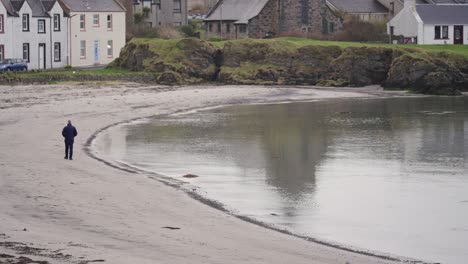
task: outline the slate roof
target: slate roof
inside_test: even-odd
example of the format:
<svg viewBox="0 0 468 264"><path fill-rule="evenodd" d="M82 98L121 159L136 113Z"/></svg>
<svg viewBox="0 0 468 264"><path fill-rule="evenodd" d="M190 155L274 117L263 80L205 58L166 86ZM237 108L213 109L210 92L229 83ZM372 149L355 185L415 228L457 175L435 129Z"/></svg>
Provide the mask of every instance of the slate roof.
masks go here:
<svg viewBox="0 0 468 264"><path fill-rule="evenodd" d="M46 11L51 11L51 10L56 2L55 0L50 1L46 1L42 0L41 1Z"/></svg>
<svg viewBox="0 0 468 264"><path fill-rule="evenodd" d="M126 9L115 0L59 0L67 11L78 12L124 12Z"/></svg>
<svg viewBox="0 0 468 264"><path fill-rule="evenodd" d="M441 4L437 5L416 5L416 10L422 20L426 24L430 24L453 25L468 25L468 4L444 5Z"/></svg>
<svg viewBox="0 0 468 264"><path fill-rule="evenodd" d="M40 0L26 0L30 7L31 7L32 13L32 17L50 17Z"/></svg>
<svg viewBox="0 0 468 264"><path fill-rule="evenodd" d="M17 15L16 10L12 4L9 0L0 0L1 3L3 4L7 11L7 14L11 16L18 16L18 13Z"/></svg>
<svg viewBox="0 0 468 264"><path fill-rule="evenodd" d="M220 0L210 12L207 16L204 21L215 21L224 20L235 21L239 24L247 24L249 20L257 16L263 9L269 0Z"/></svg>
<svg viewBox="0 0 468 264"><path fill-rule="evenodd" d="M17 0L15 1L10 1L15 11L15 12L20 10L25 1L26 0Z"/></svg>
<svg viewBox="0 0 468 264"><path fill-rule="evenodd" d="M388 10L381 4L378 1L374 0L327 0L328 3L339 10L342 11L349 13L388 13Z"/></svg>

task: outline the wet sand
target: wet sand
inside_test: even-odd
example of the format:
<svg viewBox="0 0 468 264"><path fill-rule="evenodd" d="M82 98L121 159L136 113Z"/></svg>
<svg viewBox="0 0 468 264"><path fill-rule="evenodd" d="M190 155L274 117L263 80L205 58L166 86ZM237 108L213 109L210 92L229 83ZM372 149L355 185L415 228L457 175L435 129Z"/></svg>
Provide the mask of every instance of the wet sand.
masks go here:
<svg viewBox="0 0 468 264"><path fill-rule="evenodd" d="M109 85L0 86L0 263L30 263L25 257L41 263L184 263L355 263L396 263L391 260L351 252L310 242L246 222L193 199L182 190L168 186L144 175L131 173L111 167L87 155L84 146L94 133L110 125L132 119L218 105L244 103L258 103L346 97L366 97L402 95L398 92L383 92L381 88L373 87L354 89L273 88L245 86L172 87L113 84ZM61 130L69 118L78 129L73 161L65 160Z"/></svg>

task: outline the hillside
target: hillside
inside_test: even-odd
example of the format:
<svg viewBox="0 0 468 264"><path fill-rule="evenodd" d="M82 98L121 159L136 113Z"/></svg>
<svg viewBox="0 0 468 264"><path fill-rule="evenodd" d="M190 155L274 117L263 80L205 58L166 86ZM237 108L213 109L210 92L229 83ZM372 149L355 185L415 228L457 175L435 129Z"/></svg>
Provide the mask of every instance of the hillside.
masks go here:
<svg viewBox="0 0 468 264"><path fill-rule="evenodd" d="M417 46L379 45L343 42L317 41L293 38L280 38L264 40L252 39L217 42L211 42L195 39L169 40L155 39L135 39L128 43L121 53L119 58L110 66L135 71L142 71L155 73L158 82L166 84L188 84L214 81L227 84L292 85L349 86L381 85L393 89L406 89L425 94L434 94L455 95L468 90L468 46Z"/></svg>

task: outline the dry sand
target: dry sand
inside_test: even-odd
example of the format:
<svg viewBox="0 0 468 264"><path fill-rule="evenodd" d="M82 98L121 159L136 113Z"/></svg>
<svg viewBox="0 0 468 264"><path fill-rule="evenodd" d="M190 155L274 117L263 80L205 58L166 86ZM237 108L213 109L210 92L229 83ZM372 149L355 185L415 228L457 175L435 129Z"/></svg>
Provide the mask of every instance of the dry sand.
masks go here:
<svg viewBox="0 0 468 264"><path fill-rule="evenodd" d="M191 198L183 191L142 175L129 173L108 166L85 154L85 144L92 134L108 125L136 118L222 104L306 100L343 97L370 97L388 94L375 86L362 89L335 89L243 87L144 87L128 84L102 86L66 85L42 86L0 86L0 263L30 263L28 258L46 263L89 263L93 262L118 263L306 263L360 263L395 263L394 261L341 250L310 242L249 223L210 207ZM64 150L61 130L68 119L72 120L79 133L75 143L74 161L63 160ZM163 227L176 227L181 229L169 229Z"/></svg>

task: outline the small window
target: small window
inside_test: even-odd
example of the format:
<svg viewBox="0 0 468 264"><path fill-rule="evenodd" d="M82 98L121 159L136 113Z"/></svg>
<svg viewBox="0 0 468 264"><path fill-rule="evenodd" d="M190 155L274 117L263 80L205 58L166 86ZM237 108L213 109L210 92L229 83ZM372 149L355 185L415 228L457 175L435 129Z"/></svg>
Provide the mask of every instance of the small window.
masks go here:
<svg viewBox="0 0 468 264"><path fill-rule="evenodd" d="M85 19L85 15L83 14L81 15L80 16L80 29L81 31L85 31L86 28L84 27L86 26Z"/></svg>
<svg viewBox="0 0 468 264"><path fill-rule="evenodd" d="M43 19L39 19L38 22L38 33L44 34L45 32L46 34L45 20Z"/></svg>
<svg viewBox="0 0 468 264"><path fill-rule="evenodd" d="M82 59L86 58L86 42L85 40L81 40L80 43L80 56Z"/></svg>
<svg viewBox="0 0 468 264"><path fill-rule="evenodd" d="M55 42L54 45L54 61L56 62L60 62L61 60L61 43L59 42Z"/></svg>
<svg viewBox="0 0 468 264"><path fill-rule="evenodd" d="M29 14L23 14L22 17L22 29L25 33L26 32L30 31L30 23Z"/></svg>
<svg viewBox="0 0 468 264"><path fill-rule="evenodd" d="M0 14L0 33L4 33L4 15L2 14Z"/></svg>
<svg viewBox="0 0 468 264"><path fill-rule="evenodd" d="M221 33L221 22L220 22L218 23L217 24L217 33Z"/></svg>
<svg viewBox="0 0 468 264"><path fill-rule="evenodd" d="M60 18L60 14L54 14L53 20L54 30L55 31L60 31L61 29Z"/></svg>
<svg viewBox="0 0 468 264"><path fill-rule="evenodd" d="M242 33L246 33L247 31L247 25L240 25L239 28L239 32Z"/></svg>
<svg viewBox="0 0 468 264"><path fill-rule="evenodd" d="M113 25L112 16L110 13L108 16L107 14L107 30L112 30Z"/></svg>
<svg viewBox="0 0 468 264"><path fill-rule="evenodd" d="M209 32L212 32L213 30L213 25L211 22L209 25Z"/></svg>
<svg viewBox="0 0 468 264"><path fill-rule="evenodd" d="M99 14L94 14L93 17L93 26L95 27L99 27Z"/></svg>
<svg viewBox="0 0 468 264"><path fill-rule="evenodd" d="M439 26L435 26L435 39L441 39L441 27Z"/></svg>
<svg viewBox="0 0 468 264"><path fill-rule="evenodd" d="M107 43L107 56L108 58L112 58L113 56L113 40L108 40Z"/></svg>
<svg viewBox="0 0 468 264"><path fill-rule="evenodd" d="M227 23L226 26L226 32L229 33L231 32L231 24Z"/></svg>
<svg viewBox="0 0 468 264"><path fill-rule="evenodd" d="M23 43L23 59L25 62L29 62L30 60L30 47L29 43Z"/></svg>
<svg viewBox="0 0 468 264"><path fill-rule="evenodd" d="M5 58L4 45L0 45L0 60L4 60Z"/></svg>
<svg viewBox="0 0 468 264"><path fill-rule="evenodd" d="M449 31L448 26L442 26L442 39L449 39Z"/></svg>
<svg viewBox="0 0 468 264"><path fill-rule="evenodd" d="M181 5L181 0L174 0L174 13L181 13L182 8Z"/></svg>

